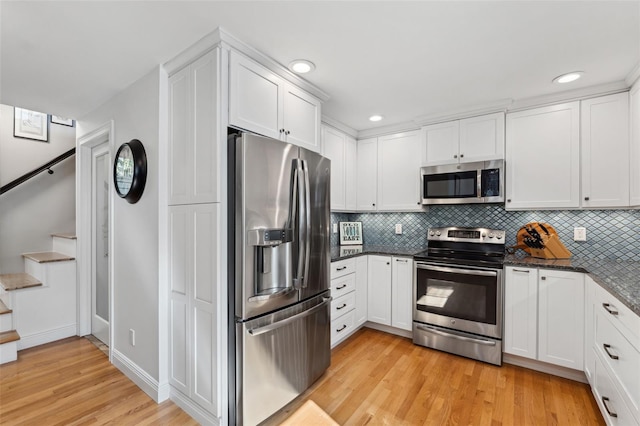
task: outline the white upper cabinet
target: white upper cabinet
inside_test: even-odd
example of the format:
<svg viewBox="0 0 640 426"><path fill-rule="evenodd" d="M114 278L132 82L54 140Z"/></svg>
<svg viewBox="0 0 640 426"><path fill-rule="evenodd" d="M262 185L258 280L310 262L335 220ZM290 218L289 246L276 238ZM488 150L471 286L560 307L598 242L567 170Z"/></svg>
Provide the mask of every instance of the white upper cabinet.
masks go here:
<svg viewBox="0 0 640 426"><path fill-rule="evenodd" d="M322 139L322 155L331 160L331 211L354 211L356 208L356 152L357 148L355 139L330 126L322 125L321 131Z"/></svg>
<svg viewBox="0 0 640 426"><path fill-rule="evenodd" d="M628 92L616 94L581 101L581 180L582 186L581 203L583 207L617 207L629 205L629 151L629 99Z"/></svg>
<svg viewBox="0 0 640 426"><path fill-rule="evenodd" d="M426 165L432 165L453 164L504 158L504 113L495 113L486 115L426 126L422 128L422 157L421 164Z"/></svg>
<svg viewBox="0 0 640 426"><path fill-rule="evenodd" d="M359 211L375 211L377 200L377 154L378 138L372 138L357 141L357 159L356 163L357 185L357 193L356 198L357 202L356 209Z"/></svg>
<svg viewBox="0 0 640 426"><path fill-rule="evenodd" d="M630 206L640 206L640 81L638 81L630 91L630 178Z"/></svg>
<svg viewBox="0 0 640 426"><path fill-rule="evenodd" d="M418 153L420 152L420 131L416 131L401 133L378 138L378 174L377 209L381 211L394 211L421 210L420 193L420 165Z"/></svg>
<svg viewBox="0 0 640 426"><path fill-rule="evenodd" d="M568 103L507 114L506 125L506 209L557 208L579 208L580 172L579 168L580 154L580 125L579 102Z"/></svg>
<svg viewBox="0 0 640 426"><path fill-rule="evenodd" d="M320 132L321 104L318 99L278 76L259 64L234 51L230 51L230 58L229 123L234 126L266 136L286 141L317 152L320 152Z"/></svg>
<svg viewBox="0 0 640 426"><path fill-rule="evenodd" d="M217 142L218 134L218 124L219 86L218 82L220 58L220 50L218 47L170 77L169 84L169 205L215 202L220 202L220 146Z"/></svg>

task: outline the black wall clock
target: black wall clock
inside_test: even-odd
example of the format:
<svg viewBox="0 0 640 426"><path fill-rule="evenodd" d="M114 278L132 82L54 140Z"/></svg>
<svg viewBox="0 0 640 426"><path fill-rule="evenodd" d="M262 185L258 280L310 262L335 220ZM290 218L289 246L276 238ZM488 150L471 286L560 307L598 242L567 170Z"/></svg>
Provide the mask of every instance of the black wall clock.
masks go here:
<svg viewBox="0 0 640 426"><path fill-rule="evenodd" d="M146 183L147 167L147 162L146 153L141 142L133 138L130 142L124 143L119 147L115 157L113 173L116 192L122 198L132 204L137 202L142 195Z"/></svg>

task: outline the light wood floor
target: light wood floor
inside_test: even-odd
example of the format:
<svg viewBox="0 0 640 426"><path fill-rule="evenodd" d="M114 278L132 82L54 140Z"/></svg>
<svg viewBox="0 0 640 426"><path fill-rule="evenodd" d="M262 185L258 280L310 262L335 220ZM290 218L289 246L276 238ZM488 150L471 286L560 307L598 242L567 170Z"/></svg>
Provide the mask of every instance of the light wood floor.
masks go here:
<svg viewBox="0 0 640 426"><path fill-rule="evenodd" d="M333 350L331 367L314 386L267 422L270 426L277 424L310 398L341 425L468 425L605 425L588 385L506 364L498 367L414 345L411 340L365 328Z"/></svg>
<svg viewBox="0 0 640 426"><path fill-rule="evenodd" d="M170 400L158 405L108 361L108 357L86 339L76 337L20 351L17 361L0 366L0 425L99 425L103 424L124 425L198 425L195 421Z"/></svg>

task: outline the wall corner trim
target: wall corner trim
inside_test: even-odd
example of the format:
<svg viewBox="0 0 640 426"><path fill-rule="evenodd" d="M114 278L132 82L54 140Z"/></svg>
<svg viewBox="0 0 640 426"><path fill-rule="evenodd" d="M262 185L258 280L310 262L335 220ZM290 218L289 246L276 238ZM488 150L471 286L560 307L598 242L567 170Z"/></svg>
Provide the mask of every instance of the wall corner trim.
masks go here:
<svg viewBox="0 0 640 426"><path fill-rule="evenodd" d="M187 397L172 387L170 387L170 396L172 401L202 425L206 425L217 426L221 424L221 420L217 418L213 415L200 407Z"/></svg>
<svg viewBox="0 0 640 426"><path fill-rule="evenodd" d="M112 359L114 365L157 403L161 402L161 390L158 382L150 375L130 359L116 349L112 349ZM162 387L162 397L166 391L164 384Z"/></svg>

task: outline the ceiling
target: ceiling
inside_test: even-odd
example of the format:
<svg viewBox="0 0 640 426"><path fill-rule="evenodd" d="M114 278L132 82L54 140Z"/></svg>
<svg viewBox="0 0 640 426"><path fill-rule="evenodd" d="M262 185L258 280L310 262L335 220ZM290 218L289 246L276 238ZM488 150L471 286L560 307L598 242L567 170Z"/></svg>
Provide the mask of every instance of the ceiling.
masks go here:
<svg viewBox="0 0 640 426"><path fill-rule="evenodd" d="M330 95L322 113L356 130L411 121L417 117L438 114L510 99L520 99L625 80L640 62L640 0L626 1L374 1L286 1L282 2L260 1L120 1L0 1L0 102L69 117L82 117L159 65L167 61L219 26L284 65L297 58L313 60L317 69L305 78ZM584 78L564 87L550 82L557 75L574 70L586 71ZM366 118L375 113L385 116L382 122L372 123Z"/></svg>

